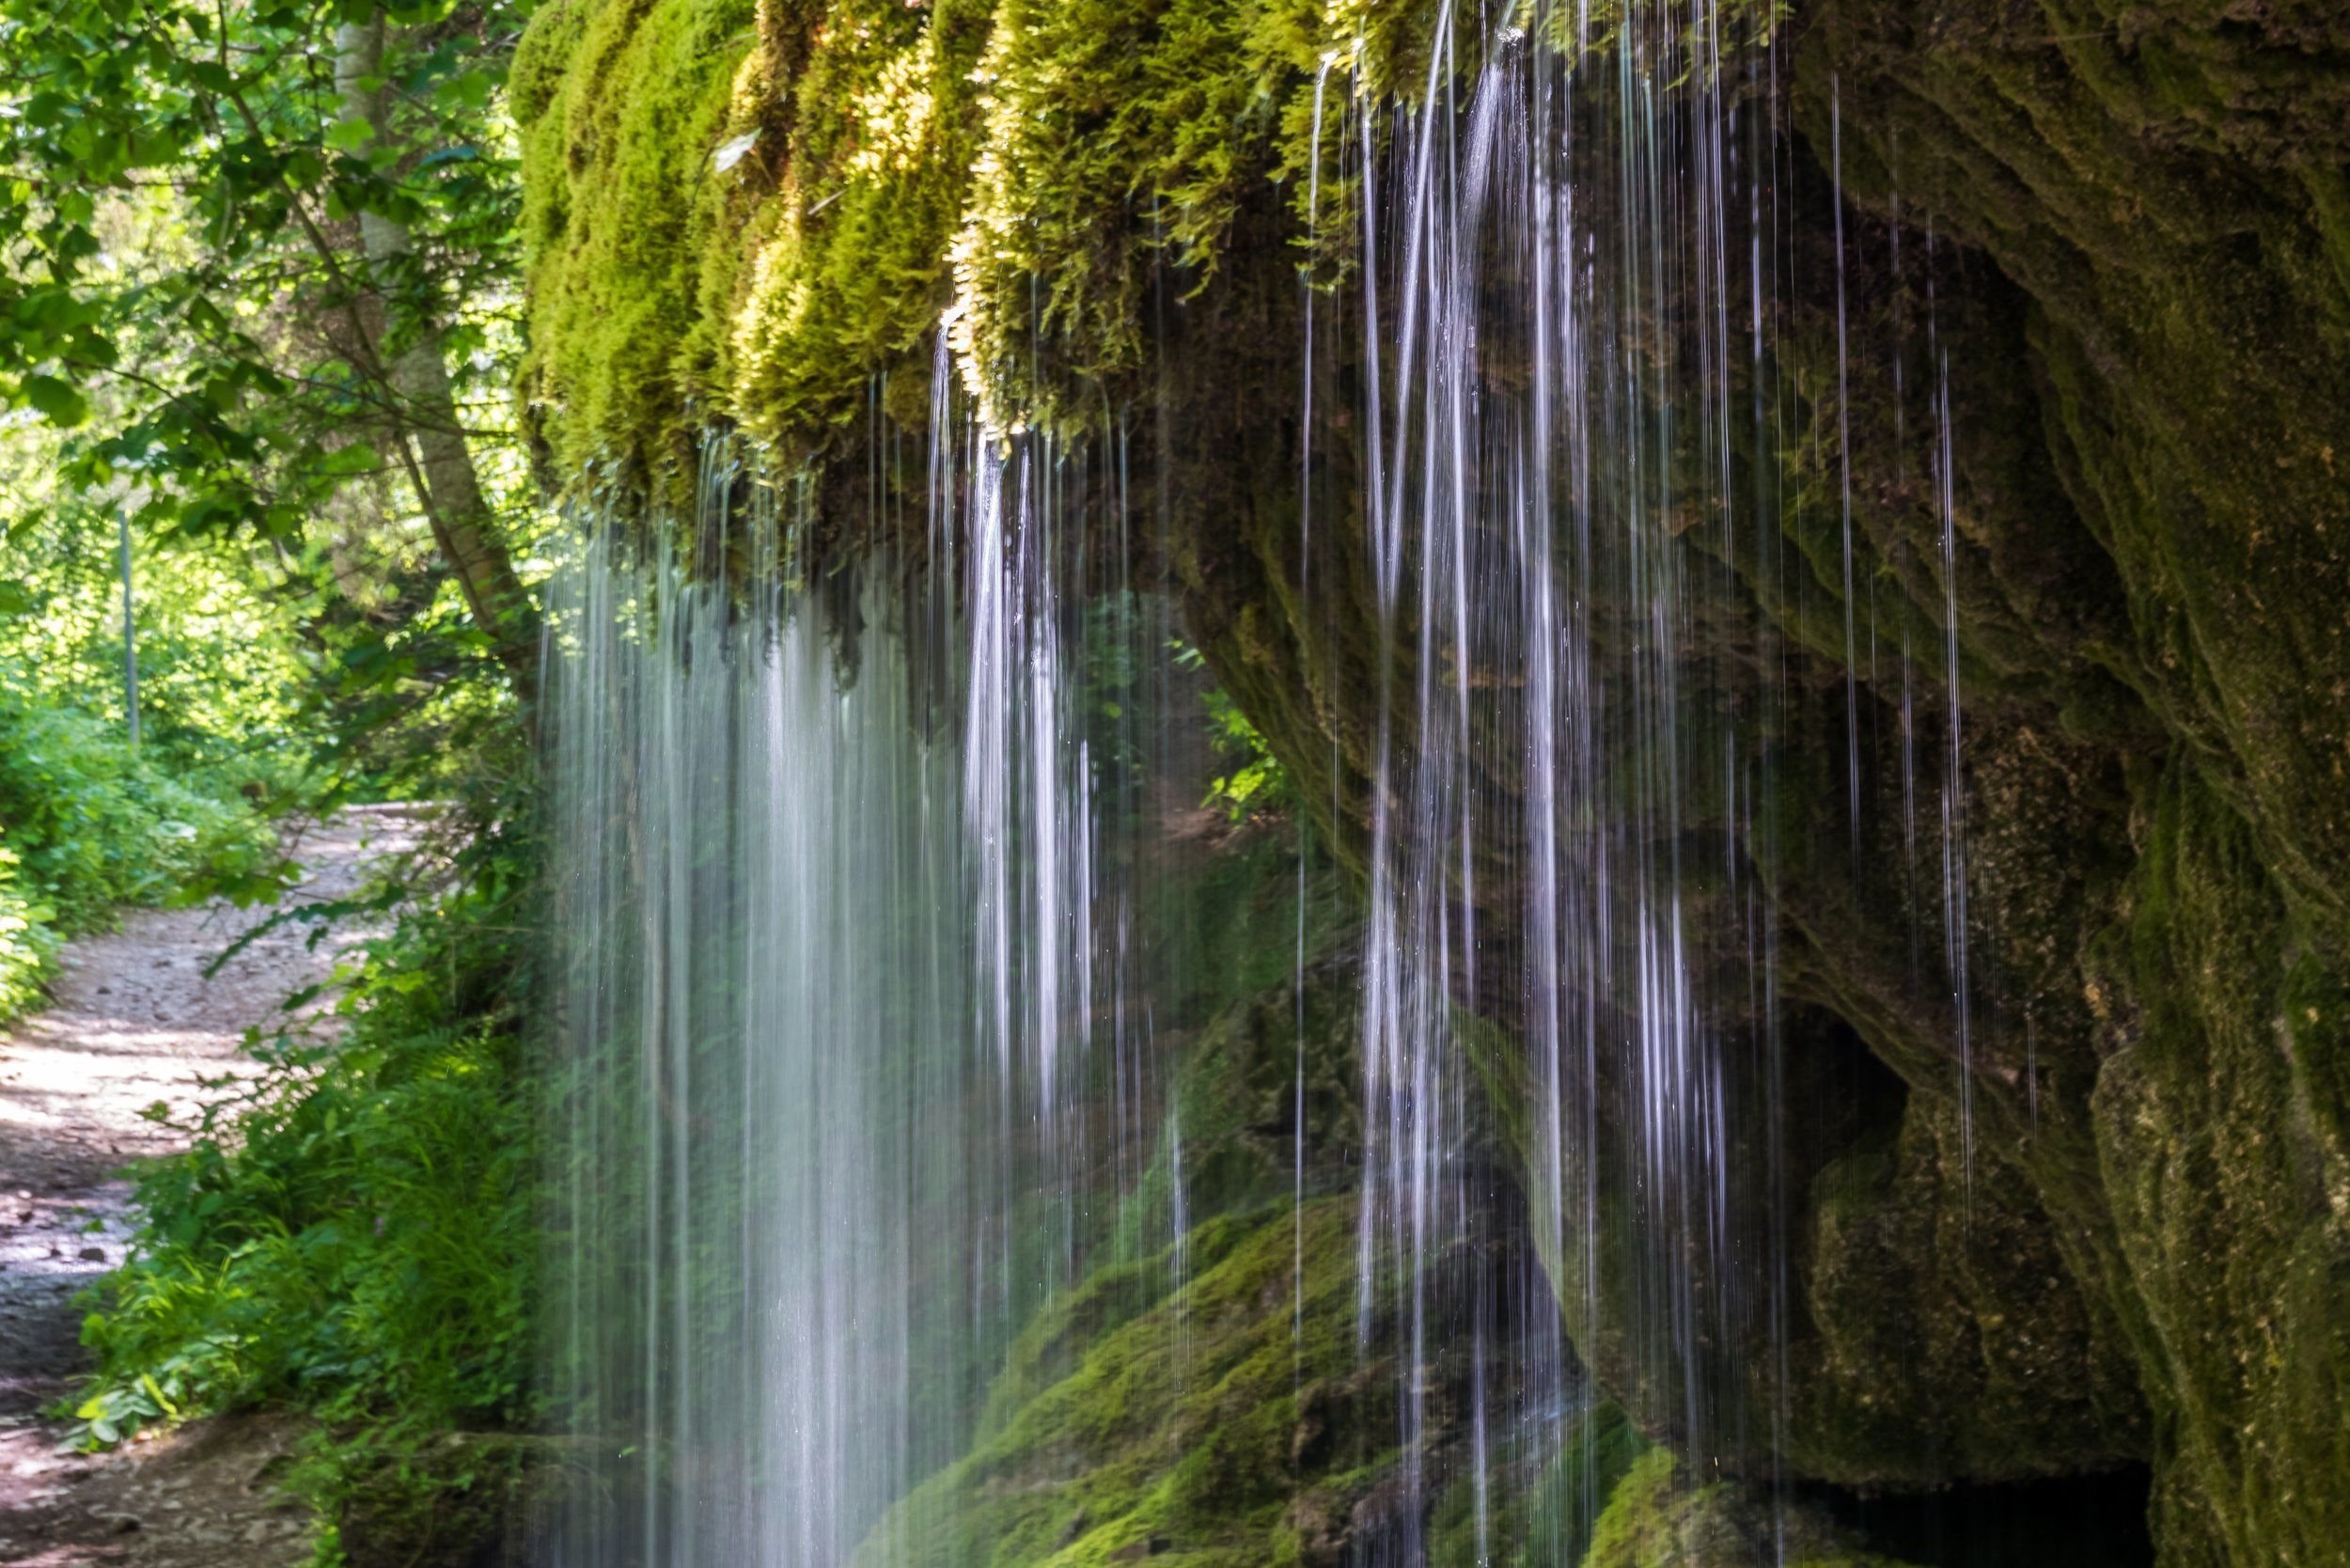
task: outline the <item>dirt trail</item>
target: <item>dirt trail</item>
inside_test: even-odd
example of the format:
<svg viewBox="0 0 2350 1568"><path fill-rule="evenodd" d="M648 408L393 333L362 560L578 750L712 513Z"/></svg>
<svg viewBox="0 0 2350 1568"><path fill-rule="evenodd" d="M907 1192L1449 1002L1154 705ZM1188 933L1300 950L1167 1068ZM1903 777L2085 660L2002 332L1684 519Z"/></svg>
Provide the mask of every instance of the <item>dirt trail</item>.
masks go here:
<svg viewBox="0 0 2350 1568"><path fill-rule="evenodd" d="M203 967L263 916L219 906L130 914L119 932L70 944L51 1008L0 1034L0 1568L70 1568L97 1563L135 1568L290 1568L308 1557L304 1513L274 1483L300 1426L286 1417L256 1417L204 1423L101 1457L59 1451L62 1429L39 1419L83 1365L75 1294L121 1261L129 1235L127 1162L183 1147L183 1137L139 1115L160 1100L183 1118L199 1098L198 1081L237 1072L246 1027L283 1028L287 996L325 978L349 933L310 951L306 928L290 925L258 939L210 980ZM325 902L354 891L367 860L410 842L410 819L396 808L358 808L306 835L293 852L306 874L293 900Z"/></svg>

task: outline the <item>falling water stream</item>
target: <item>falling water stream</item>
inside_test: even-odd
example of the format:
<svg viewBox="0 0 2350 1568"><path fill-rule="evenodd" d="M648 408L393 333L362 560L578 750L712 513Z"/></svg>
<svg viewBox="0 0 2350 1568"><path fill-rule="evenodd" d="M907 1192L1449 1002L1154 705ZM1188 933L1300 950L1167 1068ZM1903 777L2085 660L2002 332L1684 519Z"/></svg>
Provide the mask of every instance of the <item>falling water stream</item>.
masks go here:
<svg viewBox="0 0 2350 1568"><path fill-rule="evenodd" d="M1371 1402L1378 1520L1355 1529L1349 1561L1420 1564L1449 1500L1465 1499L1465 1562L1560 1562L1579 1535L1523 1497L1574 1453L1596 1365L1696 1464L1775 1452L1789 1275L1769 1190L1781 1178L1780 974L1767 884L1783 634L1742 585L1813 597L1858 662L1851 414L1840 201L1828 562L1793 560L1780 541L1794 416L1778 353L1792 200L1773 44L1725 45L1723 18L1704 8L1598 24L1562 8L1481 37L1445 24L1413 106L1352 98L1328 65L1315 86L1313 213L1324 223L1324 163L1353 177L1356 255L1341 286L1307 286L1295 591L1326 615L1353 561L1373 590L1358 870L1340 937L1308 936L1320 850L1291 845L1275 949L1292 971L1283 1154L1296 1256L1277 1312L1302 1346L1309 1336L1305 1200L1340 1168L1354 1242L1352 1356L1394 1397ZM995 1424L987 1402L1024 1328L1107 1268L1146 1268L1178 1305L1198 1266L1191 1238L1219 1206L1216 1143L1182 1075L1204 1029L1196 845L1229 831L1199 800L1220 764L1175 606L1141 587L1151 509L1129 494L1126 420L1064 439L979 427L942 346L932 430L890 437L929 453L925 518L910 533L836 564L805 488L725 437L706 452L696 517L587 517L550 618L559 959L549 1386L582 1473L542 1528L540 1560L571 1568L963 1560L902 1546L953 1494L928 1486ZM1333 951L1354 980L1354 1119L1345 1136L1308 1124L1308 972ZM1965 761L1954 698L1939 752L1945 900L1928 917L1966 1039ZM1946 363L1935 362L1933 443L1913 464L1938 486L1947 658L1914 680L1955 691L1958 538ZM1854 850L1878 785L1863 776L1863 701L1848 678L1840 699ZM1342 351L1361 367L1351 408L1314 368ZM1334 479L1316 442L1336 418L1354 466ZM1346 816L1292 802L1284 833Z"/></svg>

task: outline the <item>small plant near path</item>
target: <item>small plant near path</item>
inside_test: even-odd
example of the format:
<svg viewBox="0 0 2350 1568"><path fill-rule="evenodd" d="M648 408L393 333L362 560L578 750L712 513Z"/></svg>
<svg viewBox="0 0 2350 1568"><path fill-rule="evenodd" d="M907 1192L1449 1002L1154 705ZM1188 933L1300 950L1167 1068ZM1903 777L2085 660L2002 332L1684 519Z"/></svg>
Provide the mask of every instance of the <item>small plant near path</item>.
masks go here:
<svg viewBox="0 0 2350 1568"><path fill-rule="evenodd" d="M129 1163L182 1152L201 1105L224 1091L223 1080L258 1073L245 1036L332 1028L331 1003L317 995L346 947L368 933L346 928L313 947L306 924L287 921L258 935L208 977L215 958L264 917L218 905L130 914L119 931L67 945L52 1007L0 1034L0 1564L9 1568L73 1568L82 1564L269 1568L310 1557L308 1512L279 1487L305 1423L288 1414L252 1414L147 1435L112 1452L77 1452L77 1428L52 1416L88 1367L81 1294L123 1262L134 1229ZM359 888L367 862L409 841L409 818L398 808L358 808L306 835L294 853L307 872L290 904L347 900ZM290 1016L286 999L307 992L312 996Z"/></svg>

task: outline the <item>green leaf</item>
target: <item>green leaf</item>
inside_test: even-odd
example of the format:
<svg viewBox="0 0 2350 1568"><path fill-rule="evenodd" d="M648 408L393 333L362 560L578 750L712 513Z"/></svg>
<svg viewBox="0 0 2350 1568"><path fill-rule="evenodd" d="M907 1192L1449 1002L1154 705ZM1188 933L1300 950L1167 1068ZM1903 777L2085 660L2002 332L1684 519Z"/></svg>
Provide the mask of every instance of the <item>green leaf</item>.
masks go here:
<svg viewBox="0 0 2350 1568"><path fill-rule="evenodd" d="M478 111L488 106L495 83L488 73L478 71L470 71L453 78L443 86L438 96L464 109Z"/></svg>
<svg viewBox="0 0 2350 1568"><path fill-rule="evenodd" d="M285 179L289 184L298 189L306 189L320 182L326 175L326 162L317 153L307 149L297 149L284 159Z"/></svg>
<svg viewBox="0 0 2350 1568"><path fill-rule="evenodd" d="M363 441L355 441L323 454L319 463L319 472L330 476L344 477L373 473L383 466L381 456L371 445Z"/></svg>
<svg viewBox="0 0 2350 1568"><path fill-rule="evenodd" d="M167 1418L177 1419L179 1413L177 1405L166 1397L151 1373L142 1372L139 1378L140 1385L154 1402L160 1412Z"/></svg>
<svg viewBox="0 0 2350 1568"><path fill-rule="evenodd" d="M53 376L38 374L25 377L21 386L24 399L59 428L72 428L84 423L88 416L88 405L82 394L67 382Z"/></svg>

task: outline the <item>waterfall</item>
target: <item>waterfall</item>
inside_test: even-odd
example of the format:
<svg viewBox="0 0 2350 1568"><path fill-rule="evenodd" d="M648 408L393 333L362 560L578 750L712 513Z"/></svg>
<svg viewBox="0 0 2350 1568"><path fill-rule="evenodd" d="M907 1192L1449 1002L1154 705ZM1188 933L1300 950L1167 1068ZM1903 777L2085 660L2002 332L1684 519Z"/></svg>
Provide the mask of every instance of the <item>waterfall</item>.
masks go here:
<svg viewBox="0 0 2350 1568"><path fill-rule="evenodd" d="M617 519L588 518L550 606L550 722L557 875L549 1367L555 1425L579 1438L577 1470L538 1530L540 1559L555 1564L842 1564L907 1493L970 1442L993 1377L1019 1330L1097 1267L1139 1264L1179 1287L1192 1224L1182 1119L1158 1020L1184 1014L1187 884L1172 883L1146 850L1167 791L1195 792L1198 676L1145 664L1174 635L1165 604L1092 582L1093 457L966 426L935 443L929 554L816 580L802 575L809 522L797 493L718 439L704 455L697 515L650 541Z"/></svg>
<svg viewBox="0 0 2350 1568"><path fill-rule="evenodd" d="M971 1112L975 1068L963 1046L975 975L960 919L964 877L955 734L932 730L906 629L877 586L844 600L769 586L735 597L663 552L640 562L602 534L565 578L555 610L558 682L553 704L562 852L556 924L562 946L556 1290L563 1425L637 1435L635 1443L592 1448L591 1508L559 1524L554 1560L573 1562L838 1562L905 1484L960 1436L964 1343L987 1261L956 1240L975 1234L972 1177L998 1146ZM780 563L768 558L751 575L772 584Z"/></svg>
<svg viewBox="0 0 2350 1568"><path fill-rule="evenodd" d="M1728 366L1762 351L1733 327L1729 214L1762 175L1740 165L1746 142L1713 56L1638 57L1650 39L1627 26L1613 78L1593 89L1549 50L1506 32L1474 72L1432 62L1429 102L1401 129L1402 179L1362 265L1392 379L1375 381L1369 544L1392 625L1374 769L1363 1032L1371 1125L1363 1275L1410 1282L1399 1307L1415 1367L1440 1356L1444 1335L1530 1339L1559 1356L1559 1306L1575 1341L1603 1321L1603 1297L1636 1303L1625 1373L1668 1397L1686 1442L1708 1452L1726 1390L1706 1359L1730 1303L1735 1202L1720 1155L1729 1134L1724 1027L1698 957L1693 886L1738 916L1745 803L1763 763L1735 720L1707 712L1706 670L1687 668L1695 572L1756 532L1747 498L1732 491ZM1434 1254L1474 1241L1491 1199L1472 1189L1501 1134L1487 1107L1496 1099L1517 1114L1533 1235L1559 1301L1537 1279L1506 1304L1430 1271ZM1476 1012L1496 1021L1507 1040L1462 1033ZM1403 1445L1417 1449L1420 1414L1407 1390ZM1771 984L1767 947L1742 985ZM1605 1193L1635 1194L1632 1211L1606 1215ZM1458 110L1442 98L1457 75L1471 90ZM1555 1389L1569 1374L1554 1366L1527 1385Z"/></svg>
<svg viewBox="0 0 2350 1568"><path fill-rule="evenodd" d="M1772 886L1784 737L1828 713L1851 873L1884 834L1915 870L1912 677L1943 685L1942 893L1938 919L1969 1105L1966 848L1956 625L1961 551L1946 350L1931 343L1942 668L1913 671L1901 620L1900 807L1872 774L1876 603L1847 359L1868 332L1843 263L1841 100L1834 104L1833 394L1779 362L1794 259L1780 224L1792 185L1772 39L1732 51L1704 6L1594 24L1557 8L1478 37L1446 12L1412 102L1348 99L1328 59L1313 83L1308 225L1323 222L1326 151L1359 242L1349 276L1302 282L1298 431L1271 482L1295 499L1294 532L1261 565L1301 621L1360 615L1360 665L1336 668L1368 723L1328 721L1330 800L1292 800L1271 941L1227 941L1214 866L1214 737L1155 508L1129 491L1144 416L1112 410L1083 431L997 432L971 418L941 329L919 525L854 527L726 437L706 452L696 516L584 518L550 630L558 951L549 1391L580 1461L539 1543L548 1565L867 1565L1155 1556L1161 1519L1098 1477L1131 1459L1091 1426L1015 1452L1019 1403L1109 1345L1129 1370L1170 1345L1169 1408L1241 1367L1260 1308L1291 1357L1270 1385L1298 1497L1263 1527L1308 1535L1307 1470L1353 1477L1345 1562L1549 1562L1590 1535L1603 1386L1695 1471L1772 1482L1786 1436L1794 1250L1784 926ZM1326 965L1350 965L1348 1113L1321 1097L1308 1019ZM1310 917L1332 855L1326 826L1360 872L1340 938ZM1843 651L1836 701L1796 688L1794 626ZM1020 1516L1019 1556L995 1558L988 1511L1059 1487L1078 1503ZM1277 1207L1286 1275L1220 1297ZM1272 1066L1240 1058L1261 1014L1288 1021ZM1816 554L1785 544L1809 478ZM1563 1475L1585 1489L1546 1513L1528 1500ZM1347 1412L1346 1463L1323 1440L1327 1408ZM1335 1293L1320 1249L1351 1241ZM1182 473L1161 434L1152 479Z"/></svg>

